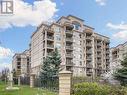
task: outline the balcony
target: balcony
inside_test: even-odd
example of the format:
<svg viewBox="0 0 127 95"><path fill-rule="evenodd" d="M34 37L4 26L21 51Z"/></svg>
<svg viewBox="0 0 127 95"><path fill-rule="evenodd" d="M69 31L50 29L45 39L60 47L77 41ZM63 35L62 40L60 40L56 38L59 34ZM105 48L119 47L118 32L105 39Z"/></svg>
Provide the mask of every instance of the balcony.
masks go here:
<svg viewBox="0 0 127 95"><path fill-rule="evenodd" d="M103 56L101 54L97 54L97 57L100 58Z"/></svg>
<svg viewBox="0 0 127 95"><path fill-rule="evenodd" d="M101 52L103 50L101 48L97 48L97 52Z"/></svg>
<svg viewBox="0 0 127 95"><path fill-rule="evenodd" d="M97 46L101 46L103 44L101 43L97 43Z"/></svg>
<svg viewBox="0 0 127 95"><path fill-rule="evenodd" d="M69 53L67 53L66 56L68 58L73 58L73 54Z"/></svg>
<svg viewBox="0 0 127 95"><path fill-rule="evenodd" d="M73 32L70 30L66 30L66 35L73 35Z"/></svg>
<svg viewBox="0 0 127 95"><path fill-rule="evenodd" d="M87 70L86 72L91 74L92 72L92 70Z"/></svg>
<svg viewBox="0 0 127 95"><path fill-rule="evenodd" d="M91 61L92 61L92 57L86 57L86 60Z"/></svg>
<svg viewBox="0 0 127 95"><path fill-rule="evenodd" d="M86 40L92 40L92 37L90 36L86 36Z"/></svg>
<svg viewBox="0 0 127 95"><path fill-rule="evenodd" d="M97 60L97 64L100 65L101 65L102 61L101 60Z"/></svg>
<svg viewBox="0 0 127 95"><path fill-rule="evenodd" d="M73 47L71 46L66 46L66 49L69 50L73 50Z"/></svg>
<svg viewBox="0 0 127 95"><path fill-rule="evenodd" d="M92 47L92 44L90 43L86 43L87 48L88 47Z"/></svg>
<svg viewBox="0 0 127 95"><path fill-rule="evenodd" d="M73 38L66 38L66 42L73 42Z"/></svg>
<svg viewBox="0 0 127 95"><path fill-rule="evenodd" d="M90 76L91 76L93 71L91 70L93 69L87 69L86 72L87 75Z"/></svg>
<svg viewBox="0 0 127 95"><path fill-rule="evenodd" d="M54 37L50 36L47 36L47 40L49 40L54 41Z"/></svg>
<svg viewBox="0 0 127 95"><path fill-rule="evenodd" d="M88 34L92 34L93 32L93 30L92 29L87 27L85 30L85 33Z"/></svg>
<svg viewBox="0 0 127 95"><path fill-rule="evenodd" d="M104 46L109 49L109 45Z"/></svg>
<svg viewBox="0 0 127 95"><path fill-rule="evenodd" d="M111 52L108 50L106 50L106 54L109 54Z"/></svg>
<svg viewBox="0 0 127 95"><path fill-rule="evenodd" d="M47 44L47 48L54 49L54 45L51 45Z"/></svg>
<svg viewBox="0 0 127 95"><path fill-rule="evenodd" d="M102 66L101 65L97 65L97 69L101 70L102 68Z"/></svg>
<svg viewBox="0 0 127 95"><path fill-rule="evenodd" d="M106 59L110 59L110 57L108 56L106 56Z"/></svg>
<svg viewBox="0 0 127 95"><path fill-rule="evenodd" d="M52 56L52 55L51 51L50 53L47 53L47 56Z"/></svg>
<svg viewBox="0 0 127 95"><path fill-rule="evenodd" d="M109 65L111 63L108 61L106 61L106 65Z"/></svg>
<svg viewBox="0 0 127 95"><path fill-rule="evenodd" d="M64 24L66 27L66 29L72 30L74 28L73 24L69 22L65 22Z"/></svg>
<svg viewBox="0 0 127 95"><path fill-rule="evenodd" d="M98 71L97 74L97 76L100 76L101 75L101 71Z"/></svg>
<svg viewBox="0 0 127 95"><path fill-rule="evenodd" d="M54 29L52 28L48 28L44 30L48 31L47 32L47 34L54 34Z"/></svg>
<svg viewBox="0 0 127 95"><path fill-rule="evenodd" d="M73 66L73 62L66 62L66 66Z"/></svg>
<svg viewBox="0 0 127 95"><path fill-rule="evenodd" d="M94 66L90 63L87 63L86 66L88 68L92 68Z"/></svg>
<svg viewBox="0 0 127 95"><path fill-rule="evenodd" d="M92 50L86 50L86 54L92 54Z"/></svg>
<svg viewBox="0 0 127 95"><path fill-rule="evenodd" d="M108 42L105 44L107 49L108 47L109 49L109 43L111 42Z"/></svg>

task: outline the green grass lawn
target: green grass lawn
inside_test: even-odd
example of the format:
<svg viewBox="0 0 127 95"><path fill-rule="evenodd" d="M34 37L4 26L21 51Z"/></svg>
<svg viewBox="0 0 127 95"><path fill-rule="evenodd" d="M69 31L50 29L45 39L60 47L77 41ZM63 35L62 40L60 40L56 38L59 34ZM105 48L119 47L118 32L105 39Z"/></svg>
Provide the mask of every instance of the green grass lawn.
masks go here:
<svg viewBox="0 0 127 95"><path fill-rule="evenodd" d="M18 90L8 91L4 88L6 88L6 85L2 83L0 83L0 95L58 95L55 93L47 90L35 88L31 88L28 86L22 86L18 87L21 89Z"/></svg>

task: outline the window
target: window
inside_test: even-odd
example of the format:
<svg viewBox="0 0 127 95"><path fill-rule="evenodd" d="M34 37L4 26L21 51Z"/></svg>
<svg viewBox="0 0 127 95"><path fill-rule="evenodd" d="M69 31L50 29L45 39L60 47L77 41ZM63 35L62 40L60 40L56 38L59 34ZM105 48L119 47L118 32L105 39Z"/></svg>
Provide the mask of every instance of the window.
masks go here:
<svg viewBox="0 0 127 95"><path fill-rule="evenodd" d="M57 49L60 49L61 48L61 44L57 43L56 46Z"/></svg>
<svg viewBox="0 0 127 95"><path fill-rule="evenodd" d="M17 69L21 69L21 66L17 66Z"/></svg>
<svg viewBox="0 0 127 95"><path fill-rule="evenodd" d="M80 39L81 38L81 34L79 34Z"/></svg>
<svg viewBox="0 0 127 95"><path fill-rule="evenodd" d="M54 30L55 32L60 33L61 31L60 32L60 27L55 27Z"/></svg>
<svg viewBox="0 0 127 95"><path fill-rule="evenodd" d="M21 63L19 62L17 62L17 65L21 65Z"/></svg>
<svg viewBox="0 0 127 95"><path fill-rule="evenodd" d="M79 30L81 26L78 22L74 22L73 25L75 30Z"/></svg>
<svg viewBox="0 0 127 95"><path fill-rule="evenodd" d="M60 41L61 40L61 36L60 35L56 35L56 40Z"/></svg>
<svg viewBox="0 0 127 95"><path fill-rule="evenodd" d="M21 58L17 58L17 61L21 61Z"/></svg>
<svg viewBox="0 0 127 95"><path fill-rule="evenodd" d="M82 61L80 61L80 67L82 65Z"/></svg>

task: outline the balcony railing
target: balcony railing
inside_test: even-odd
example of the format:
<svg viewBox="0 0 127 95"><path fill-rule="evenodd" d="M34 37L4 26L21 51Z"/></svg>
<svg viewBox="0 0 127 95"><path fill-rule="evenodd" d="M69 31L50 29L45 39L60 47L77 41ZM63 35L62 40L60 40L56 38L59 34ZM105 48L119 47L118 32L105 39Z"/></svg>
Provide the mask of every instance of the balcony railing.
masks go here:
<svg viewBox="0 0 127 95"><path fill-rule="evenodd" d="M92 58L90 57L86 57L87 60L92 60Z"/></svg>
<svg viewBox="0 0 127 95"><path fill-rule="evenodd" d="M106 59L110 59L110 57L108 56L106 56Z"/></svg>
<svg viewBox="0 0 127 95"><path fill-rule="evenodd" d="M102 61L101 60L97 60L97 64L100 65L101 65Z"/></svg>
<svg viewBox="0 0 127 95"><path fill-rule="evenodd" d="M92 69L88 70L86 70L87 75L88 74L91 74L92 73Z"/></svg>
<svg viewBox="0 0 127 95"><path fill-rule="evenodd" d="M92 44L90 43L86 43L86 46L92 47Z"/></svg>
<svg viewBox="0 0 127 95"><path fill-rule="evenodd" d="M88 40L92 40L92 37L90 36L86 36L87 41Z"/></svg>
<svg viewBox="0 0 127 95"><path fill-rule="evenodd" d="M86 50L87 55L88 54L91 54L92 52L92 50Z"/></svg>
<svg viewBox="0 0 127 95"><path fill-rule="evenodd" d="M102 60L98 59L97 62L102 62Z"/></svg>
<svg viewBox="0 0 127 95"><path fill-rule="evenodd" d="M92 68L94 66L90 63L87 63L86 66L88 68Z"/></svg>
<svg viewBox="0 0 127 95"><path fill-rule="evenodd" d="M69 53L71 54L67 53L66 56L67 57L73 58L73 54Z"/></svg>
<svg viewBox="0 0 127 95"><path fill-rule="evenodd" d="M54 40L54 37L51 36L47 36L47 39L52 40Z"/></svg>
<svg viewBox="0 0 127 95"><path fill-rule="evenodd" d="M97 43L97 46L101 46L103 44L101 43Z"/></svg>
<svg viewBox="0 0 127 95"><path fill-rule="evenodd" d="M101 65L97 65L97 69L102 69L102 66Z"/></svg>
<svg viewBox="0 0 127 95"><path fill-rule="evenodd" d="M66 65L69 66L73 66L73 62L66 62Z"/></svg>
<svg viewBox="0 0 127 95"><path fill-rule="evenodd" d="M106 53L110 53L110 51L108 50L106 50Z"/></svg>
<svg viewBox="0 0 127 95"><path fill-rule="evenodd" d="M47 53L48 56L52 56L52 53Z"/></svg>
<svg viewBox="0 0 127 95"><path fill-rule="evenodd" d="M66 49L73 50L73 47L71 46L66 46Z"/></svg>
<svg viewBox="0 0 127 95"><path fill-rule="evenodd" d="M73 24L69 22L65 22L64 24L66 27L66 29L71 29L71 31L74 27Z"/></svg>
<svg viewBox="0 0 127 95"><path fill-rule="evenodd" d="M73 38L66 38L66 41L73 42Z"/></svg>
<svg viewBox="0 0 127 95"><path fill-rule="evenodd" d="M102 57L102 55L101 54L97 54L97 57Z"/></svg>
<svg viewBox="0 0 127 95"><path fill-rule="evenodd" d="M48 48L54 48L54 45L47 45Z"/></svg>
<svg viewBox="0 0 127 95"><path fill-rule="evenodd" d="M66 34L70 34L73 35L73 32L69 30L66 30Z"/></svg>
<svg viewBox="0 0 127 95"><path fill-rule="evenodd" d="M108 61L106 61L106 64L109 65L111 63Z"/></svg>
<svg viewBox="0 0 127 95"><path fill-rule="evenodd" d="M106 45L106 48L109 48L109 45Z"/></svg>
<svg viewBox="0 0 127 95"><path fill-rule="evenodd" d="M101 52L103 50L101 48L97 48L97 52Z"/></svg>

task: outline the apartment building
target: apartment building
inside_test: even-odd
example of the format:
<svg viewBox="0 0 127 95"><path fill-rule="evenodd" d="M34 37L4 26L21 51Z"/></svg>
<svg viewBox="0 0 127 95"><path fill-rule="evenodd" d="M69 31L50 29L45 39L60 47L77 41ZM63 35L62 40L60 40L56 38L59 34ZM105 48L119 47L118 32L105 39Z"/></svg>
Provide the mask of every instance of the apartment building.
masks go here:
<svg viewBox="0 0 127 95"><path fill-rule="evenodd" d="M91 27L84 24L84 20L74 16L70 15L66 17L63 16L57 21L49 25L42 23L32 35L31 38L31 73L34 74L38 75L41 69L41 65L43 64L43 59L48 55L56 48L58 48L59 52L61 55L61 60L62 60L61 64L61 68L72 71L73 72L73 76L100 76L102 73L107 71L110 63L109 62L109 44L110 42L108 37L104 36L94 32L94 28Z"/></svg>
<svg viewBox="0 0 127 95"><path fill-rule="evenodd" d="M13 57L12 66L12 70L15 70L16 74L16 76L23 75L29 75L30 73L30 50L25 50L24 52L20 53L16 53Z"/></svg>
<svg viewBox="0 0 127 95"><path fill-rule="evenodd" d="M119 46L113 47L110 49L111 63L116 63L117 64L118 63L119 64L122 59L123 61L124 56L126 56L127 52L127 42L126 42L122 44L117 45Z"/></svg>

